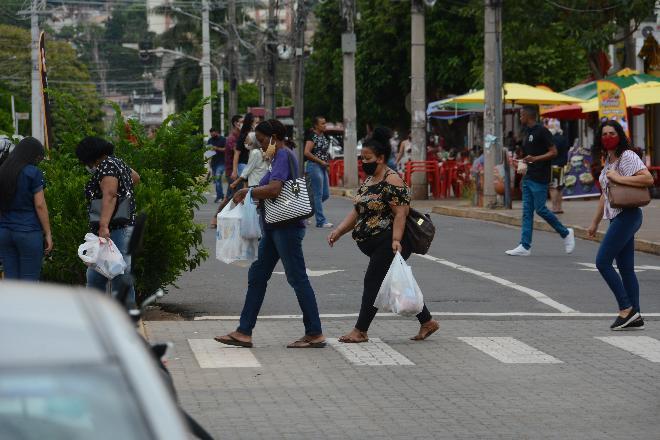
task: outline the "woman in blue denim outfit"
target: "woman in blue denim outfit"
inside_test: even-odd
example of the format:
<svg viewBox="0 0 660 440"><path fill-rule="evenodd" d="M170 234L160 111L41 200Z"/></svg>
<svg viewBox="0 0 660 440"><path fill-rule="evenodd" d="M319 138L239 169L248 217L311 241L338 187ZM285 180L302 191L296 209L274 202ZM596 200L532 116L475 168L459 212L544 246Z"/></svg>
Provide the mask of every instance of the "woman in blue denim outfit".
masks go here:
<svg viewBox="0 0 660 440"><path fill-rule="evenodd" d="M645 325L640 313L639 294L639 285L634 269L634 246L635 234L642 225L642 211L639 207L622 209L611 208L607 193L610 182L637 187L647 187L653 185L653 178L646 166L632 149L624 130L618 122L609 120L602 124L596 137L596 151L603 149L607 156L605 165L600 175L599 180L602 190L599 204L591 225L588 230L589 236L594 237L600 222L604 218L611 222L600 245L596 259L596 266L617 300L619 313L614 323L609 327L613 330L642 329ZM613 268L613 262L616 258L619 273Z"/></svg>
<svg viewBox="0 0 660 440"><path fill-rule="evenodd" d="M102 199L102 204L100 220L98 225L90 223L90 231L100 237L112 240L122 254L129 269L131 264L130 257L127 253L128 246L135 222L135 208L134 185L139 182L139 175L121 160L113 155L114 147L110 142L98 137L86 137L78 145L76 149L76 155L85 166L91 176L85 187L85 194L91 208L91 200ZM108 279L93 269L88 267L87 274L87 287L105 291ZM129 199L129 220L122 224L118 224L112 220L118 200ZM135 293L132 286L129 292L129 303L135 303ZM118 287L115 279L111 290L116 293Z"/></svg>
<svg viewBox="0 0 660 440"><path fill-rule="evenodd" d="M282 226L266 225L262 215L263 235L259 243L258 258L249 269L248 278L248 287L239 325L236 331L214 338L218 342L229 345L249 348L253 346L252 335L265 295L268 282L278 261L282 260L287 280L295 292L303 315L305 335L287 346L291 348L320 348L326 345L322 329L314 291L307 276L302 244L305 233L305 225L303 221L298 221ZM256 126L256 137L266 156L272 158L270 170L261 180L259 186L249 189L241 189L234 196L234 203L243 202L249 190L254 200L276 199L282 190L284 182L292 179L289 159L297 162L294 155L284 144L286 133L285 127L278 121L269 119Z"/></svg>
<svg viewBox="0 0 660 440"><path fill-rule="evenodd" d="M49 253L53 247L48 211L44 195L44 177L37 165L44 157L44 147L37 139L26 136L0 166L0 259L3 263L5 278L39 281L44 253Z"/></svg>

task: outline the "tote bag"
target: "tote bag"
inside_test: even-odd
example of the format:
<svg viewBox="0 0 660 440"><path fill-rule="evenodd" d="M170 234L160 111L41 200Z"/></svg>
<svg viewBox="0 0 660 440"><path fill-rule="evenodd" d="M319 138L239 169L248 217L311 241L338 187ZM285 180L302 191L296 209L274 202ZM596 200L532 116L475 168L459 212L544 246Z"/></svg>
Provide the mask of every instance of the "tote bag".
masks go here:
<svg viewBox="0 0 660 440"><path fill-rule="evenodd" d="M278 197L274 199L266 199L264 202L264 219L266 224L276 226L280 226L289 224L312 217L315 213L314 206L313 193L311 187L311 180L309 176L293 178L298 175L292 155L292 153L287 151L289 161L290 179L284 182L282 189Z"/></svg>

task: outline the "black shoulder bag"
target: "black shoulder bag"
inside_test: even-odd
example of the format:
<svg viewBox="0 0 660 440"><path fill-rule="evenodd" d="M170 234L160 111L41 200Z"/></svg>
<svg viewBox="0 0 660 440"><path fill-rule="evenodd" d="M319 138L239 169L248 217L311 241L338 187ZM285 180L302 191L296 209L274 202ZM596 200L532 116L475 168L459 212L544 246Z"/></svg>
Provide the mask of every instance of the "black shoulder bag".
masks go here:
<svg viewBox="0 0 660 440"><path fill-rule="evenodd" d="M434 238L435 232L435 227L432 222L429 214L424 214L414 209L410 208L406 221L404 233L404 237L410 246L412 252L421 255L425 255L428 251Z"/></svg>

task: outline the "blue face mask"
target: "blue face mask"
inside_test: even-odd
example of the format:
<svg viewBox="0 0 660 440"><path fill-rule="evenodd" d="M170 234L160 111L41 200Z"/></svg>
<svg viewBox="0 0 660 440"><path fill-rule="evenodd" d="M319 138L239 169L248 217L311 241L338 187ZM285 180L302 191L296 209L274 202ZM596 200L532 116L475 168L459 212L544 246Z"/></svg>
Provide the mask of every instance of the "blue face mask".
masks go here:
<svg viewBox="0 0 660 440"><path fill-rule="evenodd" d="M85 169L91 174L95 174L97 170L97 169L98 168L94 167L85 166Z"/></svg>

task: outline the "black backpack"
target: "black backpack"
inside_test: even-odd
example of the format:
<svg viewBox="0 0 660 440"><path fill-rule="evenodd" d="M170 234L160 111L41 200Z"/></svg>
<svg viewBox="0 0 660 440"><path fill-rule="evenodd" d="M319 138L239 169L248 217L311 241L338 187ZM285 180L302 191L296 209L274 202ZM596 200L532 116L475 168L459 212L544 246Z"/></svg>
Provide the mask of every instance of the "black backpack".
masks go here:
<svg viewBox="0 0 660 440"><path fill-rule="evenodd" d="M422 255L427 253L433 240L435 233L435 227L432 222L429 214L423 214L416 210L410 208L406 221L405 227L404 236L410 246L411 252Z"/></svg>

